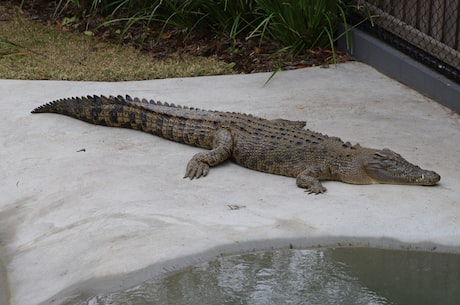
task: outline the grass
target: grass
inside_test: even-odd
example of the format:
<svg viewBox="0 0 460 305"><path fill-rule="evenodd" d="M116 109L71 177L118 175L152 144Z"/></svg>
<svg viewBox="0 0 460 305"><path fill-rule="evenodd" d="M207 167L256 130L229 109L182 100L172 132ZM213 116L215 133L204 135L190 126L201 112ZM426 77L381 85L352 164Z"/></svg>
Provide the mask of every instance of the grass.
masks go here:
<svg viewBox="0 0 460 305"><path fill-rule="evenodd" d="M273 52L274 56L283 55L282 59L270 78L279 70L285 62L290 60L313 49L330 49L332 53L332 60L336 62L335 45L338 39L337 34L337 26L340 22L347 23L347 12L351 10L366 11L360 0L242 0L126 0L86 0L92 2L90 11L94 12L110 13L110 20L100 26L117 23L123 26L125 31L135 24L141 25L149 29L153 24L158 23L163 25L160 35L165 27L172 26L189 32L194 29L205 29L223 37L229 37L236 42L238 37L245 39L259 39L259 52L264 41L268 41L282 45L277 51ZM79 0L67 0L67 4ZM371 19L370 14L365 14ZM116 9L111 8L116 5Z"/></svg>
<svg viewBox="0 0 460 305"><path fill-rule="evenodd" d="M13 79L42 79L96 81L113 81L136 80L223 74L228 74L233 72L230 65L214 58L210 58L173 54L163 60L154 59L131 46L124 46L102 42L88 35L67 32L52 26L47 26L18 17L7 21L0 21L0 78Z"/></svg>
<svg viewBox="0 0 460 305"><path fill-rule="evenodd" d="M48 26L30 21L20 17L20 8L13 18L0 18L0 78L111 81L136 80L223 74L234 73L231 65L212 57L207 58L181 54L171 54L163 60L155 59L131 46L112 44L91 36L96 30L100 36L108 28L119 31L117 37L123 38L130 28L134 26L149 33L155 33L159 40L168 28L190 33L195 29L204 29L209 34L240 42L255 39L259 41L259 48L253 48L259 54L263 41L272 41L277 45L281 44L281 48L273 53L273 58L283 56L293 58L315 48L329 48L335 61L336 26L340 17L342 22L346 22L346 11L350 8L360 7L360 1L355 1L327 0L162 0L59 0L53 17L60 21L60 25L70 24L85 14L84 20L92 21L94 16L105 16L105 21L95 26L93 22L88 22L80 34L70 33L67 26ZM143 39L134 42L143 46ZM278 69L284 64L285 60L281 60ZM84 26L85 21L78 24Z"/></svg>

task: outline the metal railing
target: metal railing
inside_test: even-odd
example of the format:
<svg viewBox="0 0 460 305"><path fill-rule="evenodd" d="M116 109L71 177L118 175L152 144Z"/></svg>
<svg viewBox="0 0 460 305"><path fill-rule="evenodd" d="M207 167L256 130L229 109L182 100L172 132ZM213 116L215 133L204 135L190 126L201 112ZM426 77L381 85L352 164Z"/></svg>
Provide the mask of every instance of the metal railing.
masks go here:
<svg viewBox="0 0 460 305"><path fill-rule="evenodd" d="M398 37L449 66L458 72L460 69L460 0L368 0L359 2L365 5L373 17L373 22L380 28Z"/></svg>

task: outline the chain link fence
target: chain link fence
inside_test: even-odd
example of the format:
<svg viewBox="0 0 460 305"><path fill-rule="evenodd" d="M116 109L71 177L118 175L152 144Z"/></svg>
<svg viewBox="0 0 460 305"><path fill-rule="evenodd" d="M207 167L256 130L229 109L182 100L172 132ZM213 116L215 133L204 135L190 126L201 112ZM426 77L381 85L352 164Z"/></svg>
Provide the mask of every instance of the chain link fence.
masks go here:
<svg viewBox="0 0 460 305"><path fill-rule="evenodd" d="M457 82L460 82L460 0L368 0L359 2L365 6L373 17L373 23L378 27L367 26L367 29L393 44L404 52L429 65L436 69ZM401 43L398 38L406 43Z"/></svg>

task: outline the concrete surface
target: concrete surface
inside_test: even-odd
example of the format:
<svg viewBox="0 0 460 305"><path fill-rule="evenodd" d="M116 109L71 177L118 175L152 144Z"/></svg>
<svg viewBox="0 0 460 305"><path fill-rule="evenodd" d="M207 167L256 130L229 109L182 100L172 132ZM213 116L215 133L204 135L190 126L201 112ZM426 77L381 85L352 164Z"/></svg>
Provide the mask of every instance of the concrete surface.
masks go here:
<svg viewBox="0 0 460 305"><path fill-rule="evenodd" d="M132 286L152 276L225 253L285 247L358 245L460 252L460 120L458 115L363 64L352 62L327 69L313 68L279 73L268 86L262 87L270 74L241 75L115 83L1 80L0 87L2 93L0 119L1 148L0 153L0 261L0 277L13 305L59 304L69 296L84 295ZM431 187L384 185L352 185L336 182L325 182L328 192L323 195L308 195L295 186L295 179L256 172L228 163L212 169L207 178L191 181L182 179L187 162L199 149L167 141L142 132L97 126L55 114L29 114L30 110L43 103L59 98L87 94L127 94L205 108L245 112L268 118L283 118L308 121L309 128L370 147L391 148L422 167L437 171L443 177L439 186Z"/></svg>
<svg viewBox="0 0 460 305"><path fill-rule="evenodd" d="M435 99L438 102L460 113L460 85L453 81L445 77L441 74L398 50L380 39L378 39L367 33L355 28L350 31L350 36L352 43L349 49L347 46L347 40L344 35L339 41L339 47L342 51L347 53L362 62L370 65L379 71L414 89L423 94Z"/></svg>

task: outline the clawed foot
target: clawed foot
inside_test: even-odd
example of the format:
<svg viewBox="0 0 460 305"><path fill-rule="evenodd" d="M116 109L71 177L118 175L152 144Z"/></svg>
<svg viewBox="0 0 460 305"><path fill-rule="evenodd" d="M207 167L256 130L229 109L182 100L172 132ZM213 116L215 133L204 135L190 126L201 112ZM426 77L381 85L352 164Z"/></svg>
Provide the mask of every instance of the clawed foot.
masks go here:
<svg viewBox="0 0 460 305"><path fill-rule="evenodd" d="M191 179L203 177L207 175L209 171L209 165L195 159L193 159L188 162L185 175L184 178L188 178L187 177Z"/></svg>
<svg viewBox="0 0 460 305"><path fill-rule="evenodd" d="M296 181L298 187L303 188L304 188L306 193L311 194L321 194L326 192L326 188L322 185L318 178L312 175L319 175L320 171L319 169L314 169L312 170L306 170L298 175Z"/></svg>
<svg viewBox="0 0 460 305"><path fill-rule="evenodd" d="M326 188L320 184L316 185L312 185L308 187L305 191L306 192L309 194L321 194L326 192Z"/></svg>

